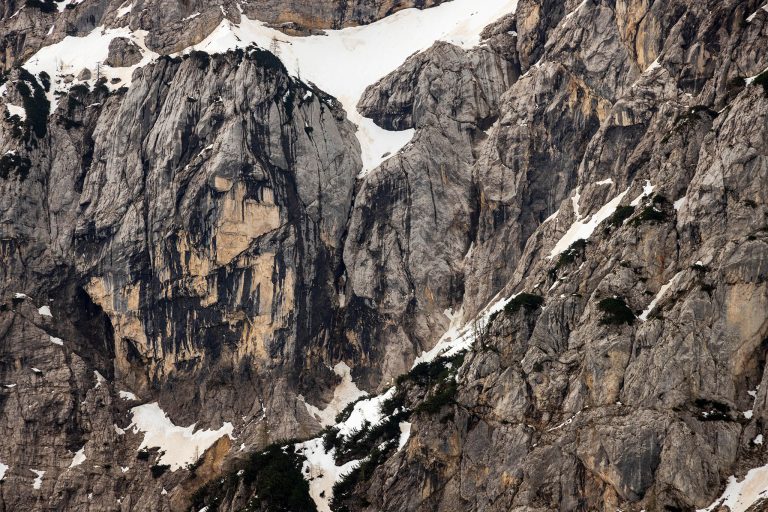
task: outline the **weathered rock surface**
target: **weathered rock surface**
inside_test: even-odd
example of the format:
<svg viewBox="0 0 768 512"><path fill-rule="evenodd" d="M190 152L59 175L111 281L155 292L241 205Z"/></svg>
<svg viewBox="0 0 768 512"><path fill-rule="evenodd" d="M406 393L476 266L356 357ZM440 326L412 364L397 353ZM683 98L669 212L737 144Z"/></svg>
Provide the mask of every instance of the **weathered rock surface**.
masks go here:
<svg viewBox="0 0 768 512"><path fill-rule="evenodd" d="M492 317L439 394L435 382L395 381L412 434L403 448L383 450L341 503L350 510L493 510L538 511L691 510L707 507L721 495L727 477L768 463L759 436L767 435L768 243L768 14L758 1L519 1L517 12L486 28L482 44L468 51L444 42L414 56L364 93L357 108L385 129L415 129L413 141L364 177L354 128L335 99L287 74L275 55L253 48L215 56L195 52L183 58L164 57L136 71L130 89L74 86L49 116L45 81L17 68L8 72L3 102L25 113L0 118L0 433L0 463L9 466L0 485L0 510L184 510L206 499L195 491L212 482L226 483L220 510L267 509L253 462L270 442L315 436L321 427L305 405L329 403L338 378L330 368L341 360L351 365L356 385L374 393L388 387L449 329L473 320L491 301L525 292L514 306ZM5 3L0 28L3 67L9 70L42 45L104 26L147 30L146 45L163 55L202 41L224 18L236 22L243 15L301 32L367 23L405 7L429 7L437 2L272 2L219 4L87 1L62 10ZM194 467L164 472L158 451L137 455L144 434L131 427L133 406L157 401L176 425L213 429L232 421L235 436L219 438ZM135 47L115 38L108 64L127 67L139 61ZM288 465L301 472L299 457L284 450ZM72 465L81 448L87 461ZM580 224L584 243L571 235Z"/></svg>

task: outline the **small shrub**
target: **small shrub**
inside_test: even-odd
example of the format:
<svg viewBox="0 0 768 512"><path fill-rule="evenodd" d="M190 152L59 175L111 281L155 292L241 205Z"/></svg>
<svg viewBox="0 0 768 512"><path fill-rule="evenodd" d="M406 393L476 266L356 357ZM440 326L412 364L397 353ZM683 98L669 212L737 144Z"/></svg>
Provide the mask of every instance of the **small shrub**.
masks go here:
<svg viewBox="0 0 768 512"><path fill-rule="evenodd" d="M633 206L619 206L613 214L606 221L608 225L615 228L623 225L624 221L628 219L634 213L635 209Z"/></svg>
<svg viewBox="0 0 768 512"><path fill-rule="evenodd" d="M603 317L600 323L607 325L620 325L624 323L631 326L635 320L635 315L627 305L623 299L619 298L607 298L600 301L598 305L599 309L603 312Z"/></svg>
<svg viewBox="0 0 768 512"><path fill-rule="evenodd" d="M56 3L52 0L27 0L25 5L30 8L34 8L46 13L52 13L57 11Z"/></svg>
<svg viewBox="0 0 768 512"><path fill-rule="evenodd" d="M150 470L153 477L154 478L156 479L163 475L170 467L169 465L159 464L154 464L156 465L151 466Z"/></svg>
<svg viewBox="0 0 768 512"><path fill-rule="evenodd" d="M422 412L428 414L436 414L445 406L454 404L458 388L455 380L451 380L437 387L434 392L425 399L417 408L417 412Z"/></svg>
<svg viewBox="0 0 768 512"><path fill-rule="evenodd" d="M19 177L21 181L25 180L27 177L31 168L31 162L28 158L12 153L5 153L0 159L0 179L7 179L12 173Z"/></svg>
<svg viewBox="0 0 768 512"><path fill-rule="evenodd" d="M505 305L504 311L509 314L513 314L523 308L527 311L534 311L541 307L544 302L544 298L538 295L526 293L520 293Z"/></svg>
<svg viewBox="0 0 768 512"><path fill-rule="evenodd" d="M577 256L583 256L587 243L586 239L579 239L572 243L569 248L561 253L556 266L556 270L575 262Z"/></svg>
<svg viewBox="0 0 768 512"><path fill-rule="evenodd" d="M644 222L662 222L667 219L667 215L663 211L659 209L654 205L650 205L642 210L642 212L636 217L634 221L634 225L636 226Z"/></svg>
<svg viewBox="0 0 768 512"><path fill-rule="evenodd" d="M261 67L272 72L278 72L287 73L285 66L279 58L271 52L254 46L249 47L247 55L251 60L253 60Z"/></svg>

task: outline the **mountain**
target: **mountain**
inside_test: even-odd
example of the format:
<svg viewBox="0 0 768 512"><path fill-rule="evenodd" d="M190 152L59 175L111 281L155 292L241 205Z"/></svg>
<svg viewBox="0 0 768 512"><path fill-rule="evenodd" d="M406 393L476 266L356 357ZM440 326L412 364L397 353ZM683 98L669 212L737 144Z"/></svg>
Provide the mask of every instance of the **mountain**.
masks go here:
<svg viewBox="0 0 768 512"><path fill-rule="evenodd" d="M768 511L768 455L763 445L768 416L768 78L768 6L761 0L600 0L302 1L10 0L0 7L0 428L0 510L167 511L689 511Z"/></svg>

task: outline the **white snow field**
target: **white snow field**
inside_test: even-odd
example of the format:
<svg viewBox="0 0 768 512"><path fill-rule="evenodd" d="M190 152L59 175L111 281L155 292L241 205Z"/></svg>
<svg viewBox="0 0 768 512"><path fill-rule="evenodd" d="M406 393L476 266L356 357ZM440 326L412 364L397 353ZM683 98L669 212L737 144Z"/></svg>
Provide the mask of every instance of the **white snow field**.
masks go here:
<svg viewBox="0 0 768 512"><path fill-rule="evenodd" d="M274 48L290 73L312 83L338 99L346 110L349 118L358 126L357 136L362 147L363 175L397 152L412 139L415 130L386 131L358 113L356 106L365 89L397 68L412 54L425 50L438 41L446 41L468 49L480 44L480 32L489 24L515 10L518 0L453 0L439 6L424 10L405 9L372 24L338 30L328 30L325 35L303 37L289 36L256 20L251 20L242 15L240 23L236 24L225 18L204 41L180 52L187 53L193 50L218 53L255 44L264 49ZM107 58L109 44L116 36L129 38L140 47L143 55L142 61L132 67L116 68L100 65L100 74L108 79L121 78L118 84L106 83L112 89L130 85L133 70L157 59L159 55L147 49L144 43L146 31L132 32L128 27L108 28L98 27L85 37L67 37L59 42L41 49L26 62L25 68L37 75L45 70L55 82L48 95L54 109L56 103L55 90L64 91L80 81L65 82L62 78L67 75L76 75L84 68L91 70L93 77L87 82L94 85L96 66Z"/></svg>

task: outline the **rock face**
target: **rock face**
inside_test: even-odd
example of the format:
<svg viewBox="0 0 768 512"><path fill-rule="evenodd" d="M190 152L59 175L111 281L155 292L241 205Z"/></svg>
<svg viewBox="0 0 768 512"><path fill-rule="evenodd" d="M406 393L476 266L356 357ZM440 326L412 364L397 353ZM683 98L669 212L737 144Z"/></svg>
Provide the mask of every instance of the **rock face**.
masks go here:
<svg viewBox="0 0 768 512"><path fill-rule="evenodd" d="M301 33L372 22L405 7L430 7L441 2L194 2L86 0L60 10L52 2L6 3L0 27L4 64L0 152L0 431L0 510L186 510L215 505L220 510L272 510L273 501L311 511L303 451L283 439L315 439L323 426L309 404L339 404L355 385L374 394L389 389L388 409L396 427L409 429L402 443L351 434L364 464L339 486L333 510L403 511L690 510L708 507L722 494L727 479L768 463L762 442L768 417L768 264L768 13L758 0L692 1L520 1L516 10L485 29L481 44L468 49L440 41L367 89L357 109L385 130L416 130L411 142L364 177L355 128L335 98L289 74L276 55L253 47L216 55L162 56L134 72L131 86L111 92L104 84L74 86L61 99L51 94L50 79L16 67L43 45L102 26L144 32L147 48L168 55L205 39L219 24L255 18ZM133 407L157 403L173 425L215 431L231 423L234 434L213 439L177 468L166 467L162 445L146 451ZM411 369L418 354L446 342L465 324L475 341L465 354ZM126 68L142 61L139 47L119 37L110 45L107 65ZM332 370L341 361L353 368L350 382ZM355 458L337 446L338 465ZM489 317L486 306L507 304Z"/></svg>
<svg viewBox="0 0 768 512"><path fill-rule="evenodd" d="M139 47L127 38L119 37L112 40L109 45L109 52L105 64L114 67L129 67L139 63L142 59L142 55Z"/></svg>

